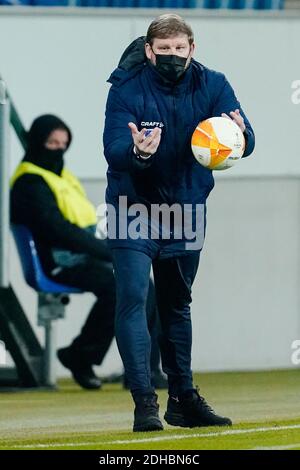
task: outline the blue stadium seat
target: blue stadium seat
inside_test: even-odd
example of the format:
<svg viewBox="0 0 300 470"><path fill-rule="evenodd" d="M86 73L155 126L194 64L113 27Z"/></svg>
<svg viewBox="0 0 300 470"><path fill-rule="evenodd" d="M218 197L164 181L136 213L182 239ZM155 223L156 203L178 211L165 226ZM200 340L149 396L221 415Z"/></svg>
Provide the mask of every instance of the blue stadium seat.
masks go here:
<svg viewBox="0 0 300 470"><path fill-rule="evenodd" d="M132 8L136 6L134 0L111 0L110 2L110 6L115 7L122 8L120 7L128 8L126 7L130 7Z"/></svg>
<svg viewBox="0 0 300 470"><path fill-rule="evenodd" d="M136 6L142 8L160 8L161 6L162 1L160 0L154 0L150 2L149 0L137 0Z"/></svg>
<svg viewBox="0 0 300 470"><path fill-rule="evenodd" d="M284 0L222 0L223 5L222 6L223 8L238 9L261 9L265 10L274 9L282 9L284 5ZM225 1L225 6L224 4Z"/></svg>
<svg viewBox="0 0 300 470"><path fill-rule="evenodd" d="M253 8L256 9L264 9L262 10L269 9L278 9L283 8L283 4L284 2L280 0L254 0L254 4Z"/></svg>
<svg viewBox="0 0 300 470"><path fill-rule="evenodd" d="M78 6L87 7L107 7L111 6L111 0L78 0Z"/></svg>
<svg viewBox="0 0 300 470"><path fill-rule="evenodd" d="M166 8L170 9L175 8L198 8L217 9L221 8L228 9L281 9L284 5L284 0L152 0L137 0L133 6L147 8L153 7L160 8ZM112 6L129 6L127 2L121 2L112 0Z"/></svg>
<svg viewBox="0 0 300 470"><path fill-rule="evenodd" d="M76 6L81 7L92 7L143 8L165 8L169 9L178 8L193 8L222 9L235 9L276 10L284 8L284 0L76 0ZM50 6L69 6L69 0L0 0L0 5L23 5Z"/></svg>
<svg viewBox="0 0 300 470"><path fill-rule="evenodd" d="M32 0L32 5L37 6L43 6L47 7L56 6L68 6L69 4L68 0Z"/></svg>
<svg viewBox="0 0 300 470"><path fill-rule="evenodd" d="M33 237L30 231L26 226L18 224L12 224L11 229L13 233L20 259L25 279L30 286L38 292L38 307L37 311L38 325L44 327L45 331L45 344L43 358L43 365L42 384L51 387L56 387L56 337L57 329L56 320L65 318L65 306L69 301L69 294L78 293L83 293L80 289L57 283L46 276L42 268Z"/></svg>
<svg viewBox="0 0 300 470"><path fill-rule="evenodd" d="M184 8L189 7L189 2L185 0L163 0L162 4L161 6L165 8Z"/></svg>
<svg viewBox="0 0 300 470"><path fill-rule="evenodd" d="M18 6L19 6L26 5L24 6L32 5L32 0L0 0L0 5Z"/></svg>
<svg viewBox="0 0 300 470"><path fill-rule="evenodd" d="M26 226L18 224L12 224L11 228L13 233L20 259L25 279L30 286L38 292L58 294L63 293L67 294L70 293L81 293L80 289L56 283L46 276L41 265L33 237L30 231Z"/></svg>

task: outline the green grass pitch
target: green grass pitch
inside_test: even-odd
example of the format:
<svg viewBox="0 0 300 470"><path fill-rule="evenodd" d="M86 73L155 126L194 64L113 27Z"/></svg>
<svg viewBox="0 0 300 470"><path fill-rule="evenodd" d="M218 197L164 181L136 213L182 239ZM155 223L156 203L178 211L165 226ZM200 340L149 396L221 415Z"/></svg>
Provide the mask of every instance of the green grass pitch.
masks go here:
<svg viewBox="0 0 300 470"><path fill-rule="evenodd" d="M195 384L199 384L201 393L218 413L231 417L234 422L233 428L197 428L189 429L170 427L166 423L164 432L132 433L133 405L129 392L122 389L121 384L105 384L101 391L84 391L70 380L60 380L58 391L40 391L0 392L0 449L87 449L108 450L112 449L125 450L131 449L153 450L200 449L300 449L300 369L280 371L237 373L217 373L195 374ZM167 397L166 391L159 391L160 414L162 419L165 410Z"/></svg>

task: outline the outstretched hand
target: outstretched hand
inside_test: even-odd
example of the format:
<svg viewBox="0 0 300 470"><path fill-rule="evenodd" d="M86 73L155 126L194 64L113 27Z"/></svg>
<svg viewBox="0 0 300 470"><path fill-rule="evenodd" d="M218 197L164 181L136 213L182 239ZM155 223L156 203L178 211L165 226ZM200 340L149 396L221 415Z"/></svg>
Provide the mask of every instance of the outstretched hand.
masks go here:
<svg viewBox="0 0 300 470"><path fill-rule="evenodd" d="M134 145L136 150L136 153L143 156L148 156L152 155L156 152L160 142L161 138L161 129L157 127L153 129L149 135L145 137L147 129L143 128L140 132L137 127L132 121L127 124L131 131Z"/></svg>

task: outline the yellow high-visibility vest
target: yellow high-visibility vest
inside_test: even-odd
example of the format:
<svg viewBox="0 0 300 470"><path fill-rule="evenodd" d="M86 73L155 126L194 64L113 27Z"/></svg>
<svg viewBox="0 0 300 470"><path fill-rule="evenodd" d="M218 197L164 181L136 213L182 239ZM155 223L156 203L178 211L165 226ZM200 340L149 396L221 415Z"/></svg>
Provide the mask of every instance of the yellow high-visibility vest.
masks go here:
<svg viewBox="0 0 300 470"><path fill-rule="evenodd" d="M52 172L42 168L30 162L21 162L18 166L10 181L12 187L18 178L25 174L35 174L41 176L54 194L59 210L66 220L82 228L97 224L96 212L94 207L87 198L84 190L78 179L68 170L64 168L60 176Z"/></svg>

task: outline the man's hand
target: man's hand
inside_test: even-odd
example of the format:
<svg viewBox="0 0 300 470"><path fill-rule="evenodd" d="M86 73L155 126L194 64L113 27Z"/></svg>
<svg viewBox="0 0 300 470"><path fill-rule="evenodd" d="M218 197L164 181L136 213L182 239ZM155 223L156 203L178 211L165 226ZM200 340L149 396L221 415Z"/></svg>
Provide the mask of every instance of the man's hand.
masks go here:
<svg viewBox="0 0 300 470"><path fill-rule="evenodd" d="M136 151L136 153L142 156L146 157L152 155L156 152L160 142L161 138L161 129L157 127L153 129L151 133L146 137L145 136L147 129L144 128L139 132L136 125L129 121L128 126L131 130L133 140Z"/></svg>
<svg viewBox="0 0 300 470"><path fill-rule="evenodd" d="M240 115L240 111L241 110L237 109L236 110L229 113L230 115L229 117L226 113L222 113L222 117L229 118L227 119L232 119L240 128L243 133L246 129L246 126L245 126L243 117Z"/></svg>

